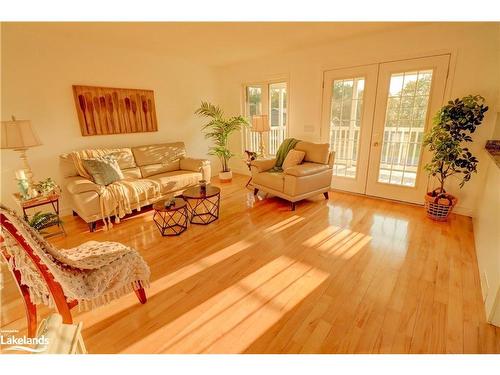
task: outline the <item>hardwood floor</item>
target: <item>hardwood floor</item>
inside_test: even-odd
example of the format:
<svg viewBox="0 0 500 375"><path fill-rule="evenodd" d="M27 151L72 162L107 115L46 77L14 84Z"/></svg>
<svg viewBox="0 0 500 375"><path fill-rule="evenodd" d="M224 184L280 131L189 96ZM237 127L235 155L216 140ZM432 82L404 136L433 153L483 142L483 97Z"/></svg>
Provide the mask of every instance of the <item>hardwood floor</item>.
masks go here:
<svg viewBox="0 0 500 375"><path fill-rule="evenodd" d="M246 177L236 176L231 184L216 184L222 187L221 217L209 226L191 226L180 237L162 238L152 220L152 212L148 211L125 220L107 233L99 227L96 233L89 233L87 226L80 218L64 217L68 237L51 240L60 248L70 248L88 240L119 241L138 249L153 270L147 305L140 305L133 293L91 312L75 312L75 321L83 321L85 344L91 353L500 353L500 329L486 323L482 300L470 218L454 215L448 223L435 223L426 218L422 208L331 191L328 202L322 196L298 203L296 211L290 211L287 203L277 198L264 199L261 194L255 199L251 190L245 189ZM3 272L2 319L3 329L26 329L22 302L8 272Z"/></svg>

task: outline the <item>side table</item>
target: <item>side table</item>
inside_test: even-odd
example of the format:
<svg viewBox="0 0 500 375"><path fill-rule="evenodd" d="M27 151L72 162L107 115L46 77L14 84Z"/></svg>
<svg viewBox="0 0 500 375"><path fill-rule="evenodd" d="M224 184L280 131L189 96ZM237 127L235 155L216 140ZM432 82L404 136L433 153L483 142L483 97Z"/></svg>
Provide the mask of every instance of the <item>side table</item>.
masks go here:
<svg viewBox="0 0 500 375"><path fill-rule="evenodd" d="M194 224L207 225L218 219L219 215L220 199L220 188L209 185L204 190L200 186L196 186L186 189L183 193L183 197L187 202L191 216L191 223Z"/></svg>
<svg viewBox="0 0 500 375"><path fill-rule="evenodd" d="M167 207L165 204L168 200L161 200L153 204L154 214L153 219L159 230L162 236L177 236L184 232L187 229L189 216L186 202L180 198L174 198L175 204Z"/></svg>
<svg viewBox="0 0 500 375"><path fill-rule="evenodd" d="M41 206L47 205L51 206L58 219L58 223L57 225L61 230L43 236L46 238L56 236L61 234L66 235L64 227L60 219L59 202L60 194L53 194L46 196L41 196L25 200L22 199L19 193L14 193L13 195L16 202L22 208L24 221L28 221L28 210Z"/></svg>

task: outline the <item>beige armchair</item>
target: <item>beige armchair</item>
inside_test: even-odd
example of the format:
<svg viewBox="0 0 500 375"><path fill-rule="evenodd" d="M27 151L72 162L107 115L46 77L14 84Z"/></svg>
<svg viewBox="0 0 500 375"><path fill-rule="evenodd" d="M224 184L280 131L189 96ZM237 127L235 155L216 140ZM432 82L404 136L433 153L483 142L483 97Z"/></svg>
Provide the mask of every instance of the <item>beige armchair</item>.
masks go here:
<svg viewBox="0 0 500 375"><path fill-rule="evenodd" d="M305 152L304 163L286 169L281 172L274 172L270 171L275 165L276 159L259 159L251 162L251 170L254 188L254 195L256 195L260 190L282 198L291 202L291 209L295 211L295 203L308 197L322 193L328 200L328 192L330 189L333 170L334 156L334 152L329 152L329 144L316 144L302 141L297 143L294 149Z"/></svg>

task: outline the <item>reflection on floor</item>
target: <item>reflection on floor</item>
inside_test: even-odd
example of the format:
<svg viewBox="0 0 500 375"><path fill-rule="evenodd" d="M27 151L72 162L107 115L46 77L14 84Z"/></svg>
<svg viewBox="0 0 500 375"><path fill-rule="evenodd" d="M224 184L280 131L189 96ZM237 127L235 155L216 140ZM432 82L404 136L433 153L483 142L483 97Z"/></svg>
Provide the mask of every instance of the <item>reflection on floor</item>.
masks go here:
<svg viewBox="0 0 500 375"><path fill-rule="evenodd" d="M245 190L246 177L237 176L231 184L222 184L221 218L208 226L192 226L178 238L162 238L152 220L152 212L148 211L124 221L108 232L88 233L86 225L78 218L64 217L69 237L51 240L59 247L68 248L89 240L116 240L137 248L152 268L152 282L147 305L139 305L134 295L129 295L91 312L75 313L75 320L84 322L83 334L89 353L454 353L500 352L500 330L485 322L470 219L454 215L449 223L434 223L425 218L422 208L335 192L330 193L329 202L321 196L299 203L295 212L289 211L289 205L281 199L259 196L255 199L250 190ZM2 318L3 329L26 329L22 303L9 275L4 272L5 287L3 291Z"/></svg>

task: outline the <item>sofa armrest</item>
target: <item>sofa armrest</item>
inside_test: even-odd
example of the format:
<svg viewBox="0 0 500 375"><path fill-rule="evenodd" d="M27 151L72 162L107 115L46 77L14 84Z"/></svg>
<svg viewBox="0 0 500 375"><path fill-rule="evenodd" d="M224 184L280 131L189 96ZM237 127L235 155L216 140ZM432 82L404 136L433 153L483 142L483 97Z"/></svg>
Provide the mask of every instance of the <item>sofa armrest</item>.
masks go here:
<svg viewBox="0 0 500 375"><path fill-rule="evenodd" d="M284 172L285 174L300 177L312 175L323 172L330 169L329 165L316 163L307 162L302 164L301 164L285 169Z"/></svg>
<svg viewBox="0 0 500 375"><path fill-rule="evenodd" d="M200 159L194 158L187 157L180 159L180 169L185 170L197 172L201 172L205 181L209 182L211 178L211 170L210 161L205 159Z"/></svg>
<svg viewBox="0 0 500 375"><path fill-rule="evenodd" d="M253 171L254 167L258 173L266 171L274 167L276 162L275 158L271 159L258 159L251 161L250 165L251 165Z"/></svg>
<svg viewBox="0 0 500 375"><path fill-rule="evenodd" d="M66 187L71 194L78 194L93 191L99 193L102 187L92 181L80 176L74 176L76 177L71 177L65 178L67 182Z"/></svg>

